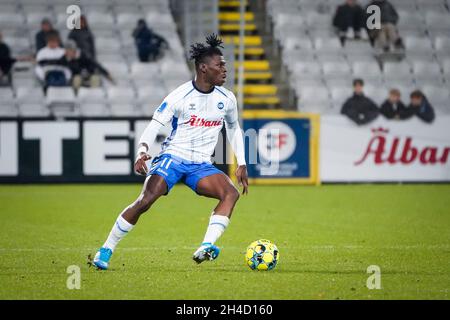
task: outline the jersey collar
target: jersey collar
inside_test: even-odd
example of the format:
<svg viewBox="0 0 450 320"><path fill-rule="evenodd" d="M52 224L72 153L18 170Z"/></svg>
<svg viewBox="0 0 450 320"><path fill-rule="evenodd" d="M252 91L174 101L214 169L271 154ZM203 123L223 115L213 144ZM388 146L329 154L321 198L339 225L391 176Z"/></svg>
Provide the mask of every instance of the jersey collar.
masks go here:
<svg viewBox="0 0 450 320"><path fill-rule="evenodd" d="M192 84L194 88L194 89L203 94L209 94L213 92L215 88L215 86L213 86L210 90L206 91L203 91L197 87L196 88L195 82L196 81L192 80Z"/></svg>

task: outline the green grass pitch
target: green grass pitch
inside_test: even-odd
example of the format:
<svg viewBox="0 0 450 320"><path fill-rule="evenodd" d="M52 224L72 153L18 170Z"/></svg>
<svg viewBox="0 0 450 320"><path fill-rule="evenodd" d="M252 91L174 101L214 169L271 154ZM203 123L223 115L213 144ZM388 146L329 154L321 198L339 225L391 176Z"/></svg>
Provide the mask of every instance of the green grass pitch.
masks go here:
<svg viewBox="0 0 450 320"><path fill-rule="evenodd" d="M168 197L163 197L141 219L137 226L120 244L113 256L110 270L101 272L87 266L87 254L93 254L101 246L119 212L137 196L142 186L134 184L121 185L0 185L1 236L0 241L0 299L450 299L450 185L344 185L263 187L251 186L249 195L240 199L228 229L217 244L223 249L217 261L196 265L191 259L192 253L202 240L210 214L216 202L196 195L185 186L177 185ZM244 253L247 245L260 237L275 241L280 251L280 260L276 269L269 272L251 271L244 263ZM69 265L78 265L81 269L81 289L69 290L66 285ZM381 289L369 290L366 286L369 265L378 265L381 270Z"/></svg>

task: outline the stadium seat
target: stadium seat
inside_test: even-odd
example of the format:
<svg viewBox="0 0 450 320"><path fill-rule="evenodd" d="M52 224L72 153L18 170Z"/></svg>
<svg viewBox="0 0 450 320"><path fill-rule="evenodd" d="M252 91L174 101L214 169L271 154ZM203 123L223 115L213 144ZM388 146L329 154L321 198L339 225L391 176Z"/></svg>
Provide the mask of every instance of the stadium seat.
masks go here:
<svg viewBox="0 0 450 320"><path fill-rule="evenodd" d="M447 33L450 28L450 16L448 12L436 12L432 11L430 12L426 12L425 15L425 19L429 30L442 30Z"/></svg>
<svg viewBox="0 0 450 320"><path fill-rule="evenodd" d="M145 79L160 78L160 69L158 64L156 63L146 63L136 62L131 65L131 74L134 78L139 79Z"/></svg>
<svg viewBox="0 0 450 320"><path fill-rule="evenodd" d="M422 90L432 105L433 106L440 109L448 109L450 112L450 95L449 91L450 91L449 87L445 87L443 86L439 87L430 85L425 85Z"/></svg>
<svg viewBox="0 0 450 320"><path fill-rule="evenodd" d="M292 67L292 72L299 78L303 77L301 76L306 76L321 77L322 72L322 68L320 64L318 62L314 62L310 61L311 62L296 62Z"/></svg>
<svg viewBox="0 0 450 320"><path fill-rule="evenodd" d="M412 63L413 71L414 75L416 79L420 78L425 79L436 79L442 77L441 70L441 69L438 63L433 61L423 61L417 60Z"/></svg>
<svg viewBox="0 0 450 320"><path fill-rule="evenodd" d="M282 45L284 50L299 50L312 51L313 47L312 43L309 38L300 38L297 36L298 37L294 37L286 38L283 44Z"/></svg>
<svg viewBox="0 0 450 320"><path fill-rule="evenodd" d="M18 6L12 3L4 3L0 2L0 12L4 13L13 14L17 13L18 9Z"/></svg>
<svg viewBox="0 0 450 320"><path fill-rule="evenodd" d="M119 51L121 47L120 43L117 38L97 38L96 41L96 49L99 53L103 53L114 52Z"/></svg>
<svg viewBox="0 0 450 320"><path fill-rule="evenodd" d="M444 36L439 36L435 38L434 42L434 46L435 50L439 53L440 52L449 54L450 52L450 35L446 37Z"/></svg>
<svg viewBox="0 0 450 320"><path fill-rule="evenodd" d="M380 78L384 75L383 74L377 62L375 61L371 62L361 61L357 61L352 64L352 65L355 78Z"/></svg>
<svg viewBox="0 0 450 320"><path fill-rule="evenodd" d="M34 103L41 103L45 102L45 98L43 90L41 87L18 87L16 90L16 98L19 103L25 103L25 102L29 103L33 102Z"/></svg>
<svg viewBox="0 0 450 320"><path fill-rule="evenodd" d="M9 88L8 87L4 88L0 87L0 103L14 103L14 92Z"/></svg>
<svg viewBox="0 0 450 320"><path fill-rule="evenodd" d="M346 100L353 95L353 91L351 87L352 86L346 85L348 86L338 86L330 87L331 98L333 106L336 107L336 106L341 107Z"/></svg>
<svg viewBox="0 0 450 320"><path fill-rule="evenodd" d="M23 26L24 22L24 17L19 13L14 13L0 12L0 29L7 28L18 28Z"/></svg>
<svg viewBox="0 0 450 320"><path fill-rule="evenodd" d="M137 107L133 104L122 103L118 104L116 103L112 103L110 107L111 107L111 116L116 117L141 116L143 113L142 109L141 109Z"/></svg>
<svg viewBox="0 0 450 320"><path fill-rule="evenodd" d="M335 38L316 38L314 41L314 46L317 51L321 51L330 52L332 53L336 51L342 51L343 49L341 44L338 38L334 37Z"/></svg>
<svg viewBox="0 0 450 320"><path fill-rule="evenodd" d="M428 37L409 37L409 36L404 38L405 49L406 49L408 55L409 51L416 52L429 52L432 47L431 43Z"/></svg>
<svg viewBox="0 0 450 320"><path fill-rule="evenodd" d="M49 87L47 90L46 97L47 105L51 107L57 107L61 105L67 106L73 106L75 103L75 95L73 89L70 87Z"/></svg>
<svg viewBox="0 0 450 320"><path fill-rule="evenodd" d="M43 103L29 102L31 103L23 103L19 105L19 116L24 117L47 117L50 115L50 111L47 106Z"/></svg>
<svg viewBox="0 0 450 320"><path fill-rule="evenodd" d="M379 106L387 99L390 87L380 86L375 86L371 84L368 84L364 86L364 94L371 99Z"/></svg>
<svg viewBox="0 0 450 320"><path fill-rule="evenodd" d="M88 23L93 29L97 29L101 28L106 29L113 29L115 24L114 19L115 18L111 15L97 12L90 12L92 13L87 13L87 17Z"/></svg>
<svg viewBox="0 0 450 320"><path fill-rule="evenodd" d="M19 115L18 110L15 106L14 104L1 101L0 104L0 117L14 118L18 116Z"/></svg>
<svg viewBox="0 0 450 320"><path fill-rule="evenodd" d="M352 71L349 65L345 63L326 62L322 65L324 76L327 78L340 78L351 77Z"/></svg>
<svg viewBox="0 0 450 320"><path fill-rule="evenodd" d="M128 87L119 87L115 86L107 89L107 96L110 103L117 103L121 102L126 103L134 103L135 95L134 91L132 88Z"/></svg>
<svg viewBox="0 0 450 320"><path fill-rule="evenodd" d="M443 71L445 75L450 75L450 56L449 58L443 61L442 66Z"/></svg>
<svg viewBox="0 0 450 320"><path fill-rule="evenodd" d="M411 76L411 68L409 64L405 61L401 61L403 62L388 62L384 63L383 69L383 73L385 78L399 78L403 77L406 78L410 78Z"/></svg>
<svg viewBox="0 0 450 320"><path fill-rule="evenodd" d="M137 96L138 104L139 104L143 105L148 104L159 106L162 101L168 93L165 87L162 86L158 83L154 83L156 84L152 84L143 86L137 88Z"/></svg>
<svg viewBox="0 0 450 320"><path fill-rule="evenodd" d="M137 23L139 19L143 18L141 14L137 12L135 13L126 12L122 12L117 14L117 26L121 29L130 29L136 27Z"/></svg>

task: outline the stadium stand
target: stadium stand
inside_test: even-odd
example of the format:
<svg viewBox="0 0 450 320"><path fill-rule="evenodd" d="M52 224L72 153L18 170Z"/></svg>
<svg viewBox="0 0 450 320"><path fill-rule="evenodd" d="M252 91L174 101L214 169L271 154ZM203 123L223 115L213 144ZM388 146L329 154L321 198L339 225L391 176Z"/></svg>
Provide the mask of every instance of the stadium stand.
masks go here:
<svg viewBox="0 0 450 320"><path fill-rule="evenodd" d="M345 0L265 0L262 11L254 10L254 3L246 1L244 97L245 107L281 107L321 113L338 113L345 98L351 94L351 83L354 78L363 78L365 82L365 93L379 104L387 97L389 89L395 87L400 90L405 103L413 89L422 89L438 112L450 113L450 0L390 0L399 13L400 19L397 26L405 45L404 58L399 60L383 59L370 44L367 33L362 31L362 40L348 40L343 47L331 24L335 9ZM193 77L186 60L186 44L182 44L172 12L169 0L80 0L75 3L80 4L95 37L97 60L112 74L115 84L104 79L100 88L83 88L66 99L73 107L57 114L78 114L82 116L134 116L151 115L163 97L181 83ZM0 30L13 56L35 55L35 36L44 17L49 18L65 42L69 33L66 27L66 9L74 0L0 0ZM14 64L10 87L1 87L0 117L30 117L52 115L61 103L50 99L53 89L45 95L33 72L33 62L21 61ZM170 48L159 61L148 63L139 63L132 33L139 18L144 18L149 26L168 41ZM217 4L218 29L227 44L239 44L238 1L219 0ZM264 42L273 36L280 64L275 60ZM294 99L290 103L285 104L283 86L287 86ZM270 30L262 30L260 19L269 22ZM360 0L364 8L370 0Z"/></svg>
<svg viewBox="0 0 450 320"><path fill-rule="evenodd" d="M45 96L41 84L36 80L33 70L35 64L28 62L17 62L12 69L12 82L9 87L0 87L0 117L73 116L97 117L112 116L150 116L166 95L177 86L191 78L192 74L188 67L180 37L177 32L177 27L171 13L169 0L83 0L79 1L65 0L0 0L0 28L5 42L10 46L12 55L34 55L35 37L40 28L40 24L43 18L49 18L55 29L59 31L63 44L67 39L69 31L66 26L67 15L66 10L68 5L78 4L87 18L89 26L95 38L97 60L110 72L116 83L114 85L105 79L99 88L82 88L76 93L70 88L49 87ZM148 25L169 42L169 47L162 59L151 63L139 63L132 33L133 29L140 18L146 19Z"/></svg>

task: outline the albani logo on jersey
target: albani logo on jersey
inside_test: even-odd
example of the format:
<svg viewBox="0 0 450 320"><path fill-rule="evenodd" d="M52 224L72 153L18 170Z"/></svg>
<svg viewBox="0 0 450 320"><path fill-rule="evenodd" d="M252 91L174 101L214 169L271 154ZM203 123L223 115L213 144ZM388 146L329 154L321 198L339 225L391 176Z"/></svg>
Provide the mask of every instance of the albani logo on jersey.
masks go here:
<svg viewBox="0 0 450 320"><path fill-rule="evenodd" d="M222 119L218 120L207 120L203 118L200 118L195 115L191 115L191 118L186 122L188 123L192 126L203 127L210 127L221 126L222 124Z"/></svg>

